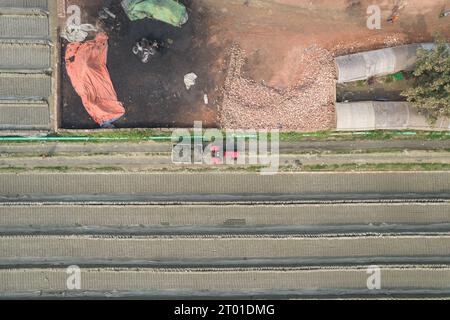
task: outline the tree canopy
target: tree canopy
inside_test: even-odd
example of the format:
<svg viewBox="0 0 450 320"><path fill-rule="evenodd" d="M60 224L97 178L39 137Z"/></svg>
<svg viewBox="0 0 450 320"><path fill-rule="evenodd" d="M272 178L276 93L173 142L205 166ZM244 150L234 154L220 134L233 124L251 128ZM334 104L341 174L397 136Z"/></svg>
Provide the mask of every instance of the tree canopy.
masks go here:
<svg viewBox="0 0 450 320"><path fill-rule="evenodd" d="M413 106L415 106L419 113L424 116L432 123L441 117L450 117L450 51L446 42L443 38L436 39L436 47L432 50L418 49L418 59L416 63L414 73L415 79L413 88L409 89L402 93Z"/></svg>

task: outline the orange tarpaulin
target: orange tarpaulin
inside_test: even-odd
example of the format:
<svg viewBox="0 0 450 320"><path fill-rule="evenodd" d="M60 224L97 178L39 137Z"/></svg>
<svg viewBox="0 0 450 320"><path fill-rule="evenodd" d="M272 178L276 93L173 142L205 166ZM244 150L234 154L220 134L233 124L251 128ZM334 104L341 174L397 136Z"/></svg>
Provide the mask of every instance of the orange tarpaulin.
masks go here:
<svg viewBox="0 0 450 320"><path fill-rule="evenodd" d="M84 107L93 119L102 126L108 125L121 117L125 114L125 110L121 102L118 101L117 95L110 78L110 75L106 66L108 45L108 37L105 33L101 33L93 40L82 43L78 42L69 44L66 51L65 58L67 72L71 80L73 87L82 100Z"/></svg>

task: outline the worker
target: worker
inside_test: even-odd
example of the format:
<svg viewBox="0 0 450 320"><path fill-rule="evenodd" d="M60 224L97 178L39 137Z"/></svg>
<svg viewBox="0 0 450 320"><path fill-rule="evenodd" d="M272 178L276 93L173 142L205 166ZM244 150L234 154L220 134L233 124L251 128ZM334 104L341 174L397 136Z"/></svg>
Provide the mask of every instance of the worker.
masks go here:
<svg viewBox="0 0 450 320"><path fill-rule="evenodd" d="M394 23L398 21L399 17L399 14L398 13L394 13L396 14L392 14L388 19L387 22L394 24Z"/></svg>
<svg viewBox="0 0 450 320"><path fill-rule="evenodd" d="M390 16L386 21L393 24L397 22L399 18L399 14L401 10L405 8L407 6L407 2L403 0L397 0L395 5Z"/></svg>

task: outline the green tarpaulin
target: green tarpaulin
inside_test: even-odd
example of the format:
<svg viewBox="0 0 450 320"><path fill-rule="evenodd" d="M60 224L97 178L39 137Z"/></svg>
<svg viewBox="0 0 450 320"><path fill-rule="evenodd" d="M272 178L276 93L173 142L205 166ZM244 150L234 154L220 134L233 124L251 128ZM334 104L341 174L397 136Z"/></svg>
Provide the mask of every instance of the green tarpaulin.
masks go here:
<svg viewBox="0 0 450 320"><path fill-rule="evenodd" d="M164 22L165 22L174 26L179 27L188 21L188 14L185 6L173 0L123 0L122 5L130 20L134 21L146 18L150 18Z"/></svg>

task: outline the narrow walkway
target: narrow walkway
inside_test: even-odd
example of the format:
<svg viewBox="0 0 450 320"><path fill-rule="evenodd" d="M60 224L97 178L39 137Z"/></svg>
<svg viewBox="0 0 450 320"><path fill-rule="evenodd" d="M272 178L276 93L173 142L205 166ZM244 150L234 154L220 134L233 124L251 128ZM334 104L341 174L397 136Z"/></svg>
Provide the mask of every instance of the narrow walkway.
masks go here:
<svg viewBox="0 0 450 320"><path fill-rule="evenodd" d="M143 142L139 143L133 142L101 143L47 142L37 143L24 143L10 144L0 143L0 154L13 153L25 153L30 154L34 153L43 154L74 153L167 153L172 153L172 143L162 142ZM442 140L371 140L349 141L314 141L280 142L280 154L312 152L354 151L389 150L450 150L450 139Z"/></svg>

